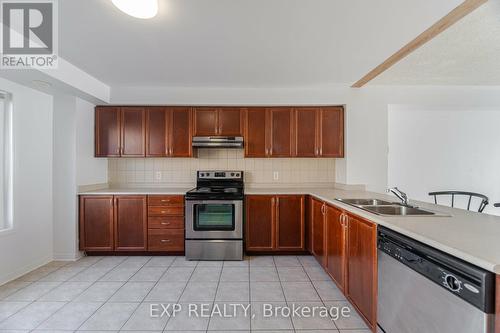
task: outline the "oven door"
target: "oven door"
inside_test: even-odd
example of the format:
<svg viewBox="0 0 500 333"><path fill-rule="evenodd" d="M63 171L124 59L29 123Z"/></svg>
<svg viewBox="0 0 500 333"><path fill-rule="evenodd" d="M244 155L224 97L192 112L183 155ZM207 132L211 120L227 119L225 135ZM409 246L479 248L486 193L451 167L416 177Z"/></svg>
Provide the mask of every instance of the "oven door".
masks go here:
<svg viewBox="0 0 500 333"><path fill-rule="evenodd" d="M186 239L242 239L243 235L243 200L232 201L224 200L204 200L200 201L194 200L186 200Z"/></svg>

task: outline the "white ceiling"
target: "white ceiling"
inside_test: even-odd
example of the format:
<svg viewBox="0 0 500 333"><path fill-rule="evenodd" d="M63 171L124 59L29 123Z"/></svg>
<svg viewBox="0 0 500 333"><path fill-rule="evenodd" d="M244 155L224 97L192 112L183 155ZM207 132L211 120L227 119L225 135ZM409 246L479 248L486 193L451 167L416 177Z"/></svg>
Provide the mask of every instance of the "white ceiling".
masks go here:
<svg viewBox="0 0 500 333"><path fill-rule="evenodd" d="M500 0L489 0L488 2L442 33L369 83L374 85L379 84L431 85L500 85Z"/></svg>
<svg viewBox="0 0 500 333"><path fill-rule="evenodd" d="M152 20L134 19L117 10L109 0L59 0L59 20L60 56L110 86L230 87L274 87L352 84L459 4L462 0L270 0L160 0L160 14Z"/></svg>

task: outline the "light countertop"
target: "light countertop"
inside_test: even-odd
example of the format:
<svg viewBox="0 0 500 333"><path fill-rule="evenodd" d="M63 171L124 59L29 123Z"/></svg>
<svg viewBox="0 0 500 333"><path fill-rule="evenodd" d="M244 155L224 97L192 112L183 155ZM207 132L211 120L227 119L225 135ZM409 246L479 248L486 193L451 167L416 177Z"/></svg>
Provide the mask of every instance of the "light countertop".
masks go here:
<svg viewBox="0 0 500 333"><path fill-rule="evenodd" d="M193 188L193 186L189 187L163 188L109 188L79 192L79 195L185 195L185 193Z"/></svg>
<svg viewBox="0 0 500 333"><path fill-rule="evenodd" d="M427 209L450 215L451 216L393 216L379 216L335 200L337 198L377 198L397 202L397 197L373 192L335 189L307 188L245 188L245 195L306 194L312 196L402 234L492 272L500 274L500 216L496 216L410 200L410 204ZM171 194L180 195L184 194L191 188L136 188L134 189L106 189L79 193L87 195L109 195L118 194L129 195L162 194L167 195Z"/></svg>
<svg viewBox="0 0 500 333"><path fill-rule="evenodd" d="M450 215L451 216L393 216L379 216L335 200L337 198L377 198L397 202L397 198L393 196L364 191L355 191L332 189L308 189L304 188L276 189L272 188L266 189L247 189L245 194L263 195L268 194L307 194L393 230L473 264L500 275L500 216L490 215L410 200L410 204L423 208Z"/></svg>

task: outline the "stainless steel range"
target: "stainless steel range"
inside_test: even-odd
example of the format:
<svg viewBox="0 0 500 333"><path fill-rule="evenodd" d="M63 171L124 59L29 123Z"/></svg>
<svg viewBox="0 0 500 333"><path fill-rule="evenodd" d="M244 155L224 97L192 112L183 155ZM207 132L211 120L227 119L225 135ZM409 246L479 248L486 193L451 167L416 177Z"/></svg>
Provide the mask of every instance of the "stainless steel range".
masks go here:
<svg viewBox="0 0 500 333"><path fill-rule="evenodd" d="M197 187L186 193L186 206L185 228L186 232L185 253L187 260L243 260L243 208L244 196L243 171L197 171Z"/></svg>

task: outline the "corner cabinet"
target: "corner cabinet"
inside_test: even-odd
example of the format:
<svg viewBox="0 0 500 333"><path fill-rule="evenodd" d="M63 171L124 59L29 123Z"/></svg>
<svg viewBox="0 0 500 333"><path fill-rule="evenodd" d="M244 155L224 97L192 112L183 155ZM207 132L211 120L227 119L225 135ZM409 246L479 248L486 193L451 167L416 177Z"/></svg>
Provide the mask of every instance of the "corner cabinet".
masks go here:
<svg viewBox="0 0 500 333"><path fill-rule="evenodd" d="M246 229L245 242L245 247L248 252L289 252L298 251L300 252L305 250L305 216L304 212L305 206L305 197L300 195L247 195L245 204L246 214L245 225Z"/></svg>

